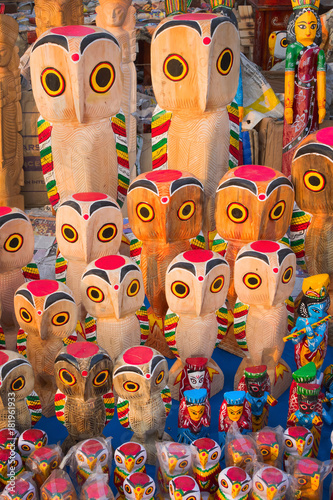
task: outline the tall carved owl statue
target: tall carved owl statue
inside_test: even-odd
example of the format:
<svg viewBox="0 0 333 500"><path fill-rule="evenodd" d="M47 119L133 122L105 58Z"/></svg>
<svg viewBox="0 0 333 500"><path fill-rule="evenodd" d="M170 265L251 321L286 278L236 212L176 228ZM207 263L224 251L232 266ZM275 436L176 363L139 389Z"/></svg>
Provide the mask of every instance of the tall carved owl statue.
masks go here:
<svg viewBox="0 0 333 500"><path fill-rule="evenodd" d="M198 356L204 356L209 360L208 364L212 377L211 396L223 389L224 378L222 370L211 358L215 346L219 344L226 332L225 313L226 309L224 305L229 285L230 272L228 262L218 254L208 250L191 250L180 254L171 261L166 273L165 284L166 298L169 306L165 321L165 336L169 346L178 359L170 371L170 386L172 390L172 397L179 399L179 391L177 383L178 378L184 368L187 358Z"/></svg>
<svg viewBox="0 0 333 500"><path fill-rule="evenodd" d="M94 260L110 254L116 254L120 248L123 226L123 220L120 208L116 201L106 194L94 192L72 194L65 198L57 210L56 225L56 236L59 252L56 262L56 279L67 284L72 291L78 307L79 320L84 328L88 326L89 320L85 321L87 313L82 301L81 292L81 277L87 265Z"/></svg>
<svg viewBox="0 0 333 500"><path fill-rule="evenodd" d="M37 107L42 116L38 122L38 129L42 168L50 202L56 210L60 200L72 193L95 191L109 194L122 205L124 201L129 181L128 157L126 141L126 132L123 114L115 117L120 109L122 94L121 48L115 37L103 29L91 26L66 26L49 29L41 35L33 46L30 59L32 88Z"/></svg>
<svg viewBox="0 0 333 500"><path fill-rule="evenodd" d="M283 338L288 331L288 311L286 302L294 287L296 271L296 259L292 250L284 244L271 241L262 240L247 244L237 254L234 271L235 287L237 297L235 311L242 310L241 320L235 317L234 329L237 341L246 356L240 364L235 377L235 387L237 387L245 367L265 364L271 384L271 394L277 399L290 385L292 378L291 369L281 358L285 345ZM263 335L257 334L264 331Z"/></svg>
<svg viewBox="0 0 333 500"><path fill-rule="evenodd" d="M48 29L62 26L75 25L80 25L84 24L83 3L79 0L54 0L50 2L47 0L35 0L36 28L37 37L39 37Z"/></svg>
<svg viewBox="0 0 333 500"><path fill-rule="evenodd" d="M143 445L147 452L147 463L155 466L156 458L156 449L155 442L171 438L164 431L166 419L171 407L171 395L167 385L168 379L168 367L165 359L157 350L144 346L136 346L128 349L119 356L115 364L113 375L114 389L118 396L117 409L119 421L126 428L134 432L133 440Z"/></svg>
<svg viewBox="0 0 333 500"><path fill-rule="evenodd" d="M147 311L143 304L145 295L141 270L131 258L120 255L108 255L90 263L83 273L81 281L81 292L83 304L88 312L96 319L97 335L97 343L106 350L114 362L121 353L128 348L145 342L149 331Z"/></svg>
<svg viewBox="0 0 333 500"><path fill-rule="evenodd" d="M158 104L152 124L153 158L153 168L183 168L197 177L204 186L207 199L205 208L203 229L206 237L208 231L215 229L214 214L214 201L216 188L221 177L228 169L230 136L227 106L234 98L237 90L240 64L240 46L238 30L230 17L209 13L170 15L160 23L154 33L151 46L151 70L154 93Z"/></svg>
<svg viewBox="0 0 333 500"><path fill-rule="evenodd" d="M31 365L25 357L20 354L13 351L5 350L0 350L0 429L12 428L14 423L16 431L21 432L30 428L41 418L41 408L39 399L34 389L34 373Z"/></svg>
<svg viewBox="0 0 333 500"><path fill-rule="evenodd" d="M57 419L66 427L69 435L62 444L65 452L79 441L101 435L105 426L112 419L114 412L114 399L112 391L112 361L106 351L95 344L88 342L77 342L61 349L57 354L54 365L55 379L58 389L54 400Z"/></svg>
<svg viewBox="0 0 333 500"><path fill-rule="evenodd" d="M139 255L140 242L142 242L142 249L140 258L136 261L140 262L146 294L156 319L152 332L154 341L151 345L157 349L163 354L171 355L165 343L162 326L164 319L168 306L165 295L165 277L167 268L171 261L180 253L191 249L190 239L199 235L202 226L204 194L202 183L190 173L177 170L165 170L140 174L130 185L128 192L128 215L131 228L137 240L132 243L132 257Z"/></svg>
<svg viewBox="0 0 333 500"><path fill-rule="evenodd" d="M77 308L72 294L67 286L54 280L39 280L22 285L16 292L14 298L15 314L21 329L17 340L19 352L26 356L33 367L35 378L35 389L41 400L43 416L54 416L54 396L57 389L54 377L54 360L59 350L63 347L64 343L73 342L76 338L75 329L77 321Z"/></svg>

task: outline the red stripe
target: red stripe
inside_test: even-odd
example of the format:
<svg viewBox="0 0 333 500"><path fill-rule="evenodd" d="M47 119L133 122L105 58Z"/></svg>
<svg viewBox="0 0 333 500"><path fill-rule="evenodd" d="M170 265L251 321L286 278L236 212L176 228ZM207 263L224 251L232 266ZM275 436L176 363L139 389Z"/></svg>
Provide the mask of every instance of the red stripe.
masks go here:
<svg viewBox="0 0 333 500"><path fill-rule="evenodd" d="M57 194L49 197L50 203L53 205L57 203L59 201L60 197L58 193Z"/></svg>
<svg viewBox="0 0 333 500"><path fill-rule="evenodd" d="M308 222L297 224L290 225L290 229L292 232L296 232L307 229L307 228L310 224L309 220Z"/></svg>
<svg viewBox="0 0 333 500"><path fill-rule="evenodd" d="M245 316L248 312L248 310L246 309L242 311L234 311L234 317L235 319L238 318ZM237 325L236 326L237 328Z"/></svg>
<svg viewBox="0 0 333 500"><path fill-rule="evenodd" d="M64 399L64 396L61 394L57 394L56 392L55 397L55 401L60 401Z"/></svg>
<svg viewBox="0 0 333 500"><path fill-rule="evenodd" d="M229 116L229 120L233 123L234 123L238 124L239 122L239 116L237 116L230 112L229 114L228 112Z"/></svg>
<svg viewBox="0 0 333 500"><path fill-rule="evenodd" d="M304 257L305 255L305 251L303 250L301 251L296 253L296 257L299 258Z"/></svg>
<svg viewBox="0 0 333 500"><path fill-rule="evenodd" d="M239 158L238 157L239 152L237 148L236 148L232 145L230 144L229 151L235 158Z"/></svg>
<svg viewBox="0 0 333 500"><path fill-rule="evenodd" d="M123 158L119 156L116 158L118 159L118 163L122 166L128 169L129 169L129 162L128 160Z"/></svg>
<svg viewBox="0 0 333 500"><path fill-rule="evenodd" d="M242 332L235 334L235 337L238 339L242 339L246 337L245 332L245 330L242 331Z"/></svg>
<svg viewBox="0 0 333 500"><path fill-rule="evenodd" d="M174 323L166 325L165 326L165 331L169 331L176 327L178 323L176 322L174 322Z"/></svg>
<svg viewBox="0 0 333 500"><path fill-rule="evenodd" d="M48 163L47 163L42 166L42 170L44 175L49 172L53 170L53 161L52 161Z"/></svg>
<svg viewBox="0 0 333 500"><path fill-rule="evenodd" d="M68 265L64 265L57 267L55 273L58 274L62 273L66 270L67 266Z"/></svg>
<svg viewBox="0 0 333 500"><path fill-rule="evenodd" d="M166 163L167 159L167 152L160 157L154 160L153 160L152 164L152 168L154 169L159 167Z"/></svg>
<svg viewBox="0 0 333 500"><path fill-rule="evenodd" d="M114 133L123 137L126 137L126 128L123 127L118 125L113 122L112 123L112 128Z"/></svg>
<svg viewBox="0 0 333 500"><path fill-rule="evenodd" d="M118 192L124 195L125 197L127 193L127 189L122 187L123 186L118 185Z"/></svg>
<svg viewBox="0 0 333 500"><path fill-rule="evenodd" d="M131 256L137 256L141 254L142 249L140 246L140 248L133 250L131 250Z"/></svg>
<svg viewBox="0 0 333 500"><path fill-rule="evenodd" d="M156 127L152 127L151 132L152 138L153 138L164 133L168 131L171 121L172 120L167 120L166 122Z"/></svg>
<svg viewBox="0 0 333 500"><path fill-rule="evenodd" d="M51 135L52 127L47 127L44 131L40 132L38 136L39 140L39 144L40 144L47 140Z"/></svg>

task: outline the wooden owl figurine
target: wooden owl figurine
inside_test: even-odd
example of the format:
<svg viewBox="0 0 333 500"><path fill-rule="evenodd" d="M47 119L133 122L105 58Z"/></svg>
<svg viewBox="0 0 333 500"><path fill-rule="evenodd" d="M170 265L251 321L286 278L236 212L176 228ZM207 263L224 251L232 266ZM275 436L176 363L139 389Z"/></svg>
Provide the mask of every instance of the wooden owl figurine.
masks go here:
<svg viewBox="0 0 333 500"><path fill-rule="evenodd" d="M201 500L201 494L198 483L193 478L189 476L185 476L181 475L176 477L171 480L169 484L169 498L172 500Z"/></svg>
<svg viewBox="0 0 333 500"><path fill-rule="evenodd" d="M275 467L265 466L255 473L253 477L253 485L252 498L255 500L286 500L286 494L290 484L290 479L288 475Z"/></svg>
<svg viewBox="0 0 333 500"><path fill-rule="evenodd" d="M170 348L174 352L178 359L170 371L170 385L172 389L172 396L177 398L179 393L177 379L184 368L187 358L197 356L204 356L209 360L208 367L211 373L212 381L210 394L213 395L223 388L224 378L222 370L211 358L214 349L221 341L227 330L226 312L225 301L229 285L230 270L227 261L218 254L208 250L191 250L180 254L172 260L166 272L165 285L166 298L169 306L166 316L164 329L166 339Z"/></svg>
<svg viewBox="0 0 333 500"><path fill-rule="evenodd" d="M266 427L258 431L255 436L256 442L258 447L258 451L261 457L262 462L266 465L269 465L274 467L281 468L282 462L281 458L282 456L283 446L282 442L283 434L282 436L283 429L277 430L272 428Z"/></svg>
<svg viewBox="0 0 333 500"><path fill-rule="evenodd" d="M13 481L24 471L24 467L20 456L17 451L5 448L0 448L0 491Z"/></svg>
<svg viewBox="0 0 333 500"><path fill-rule="evenodd" d="M5 488L0 496L0 500L38 500L38 495L36 485L32 479L32 473L24 472L19 475L20 476L15 478L14 485L9 482L9 483Z"/></svg>
<svg viewBox="0 0 333 500"><path fill-rule="evenodd" d="M226 106L231 103L236 94L238 84L240 63L238 30L232 19L226 16L204 13L169 16L160 23L154 33L151 46L151 70L154 93L158 104L152 124L153 158L153 168L179 168L179 165L197 177L204 185L207 198L205 208L203 229L206 237L208 231L215 229L214 214L214 200L216 188L221 177L228 169L230 137L228 113Z"/></svg>
<svg viewBox="0 0 333 500"><path fill-rule="evenodd" d="M272 396L277 399L290 384L292 377L290 368L281 358L284 348L283 338L288 330L288 321L292 321L292 317L288 317L290 305L286 302L291 294L294 287L296 271L296 259L292 250L282 243L262 240L245 245L239 252L235 262L234 275L237 298L235 306L234 331L238 343L246 356L241 363L235 377L235 386L236 388L246 366L266 364L271 383ZM263 331L264 335L258 336L257 331ZM240 313L237 317L236 312Z"/></svg>
<svg viewBox="0 0 333 500"><path fill-rule="evenodd" d="M126 349L144 342L148 336L149 328L148 318L146 309L143 305L145 294L141 270L129 257L118 255L107 255L92 262L86 267L81 280L81 293L83 305L90 315L96 318L97 338L98 344L108 352L113 362Z"/></svg>
<svg viewBox="0 0 333 500"><path fill-rule="evenodd" d="M246 471L252 476L254 464L257 459L257 449L255 441L251 438L243 435L241 437L235 438L227 436L226 445L225 459L225 463L227 467L236 466L241 468Z"/></svg>
<svg viewBox="0 0 333 500"><path fill-rule="evenodd" d="M50 202L56 210L60 200L72 193L96 191L106 193L123 204L128 186L128 158L125 126L123 116L115 117L112 124L110 118L119 111L122 97L121 49L115 37L103 29L90 26L63 26L49 29L38 38L32 49L30 58L32 87L37 107L42 116L38 122L38 129L42 167Z"/></svg>
<svg viewBox="0 0 333 500"><path fill-rule="evenodd" d="M201 491L208 493L209 497L207 498L214 500L216 491L218 490L218 477L221 470L219 462L221 455L221 449L217 442L209 438L200 438L192 442L191 446L194 477L198 484Z"/></svg>
<svg viewBox="0 0 333 500"><path fill-rule="evenodd" d="M128 192L128 215L131 228L136 238L142 242L142 250L139 260L146 294L155 316L163 323L168 307L165 295L165 277L167 268L171 261L180 253L191 249L190 239L195 237L200 233L202 224L204 192L202 183L191 174L177 170L165 170L141 174L131 183ZM152 332L155 342L153 346L163 353L168 353L163 333L156 324ZM138 255L140 243L134 241L132 255Z"/></svg>
<svg viewBox="0 0 333 500"><path fill-rule="evenodd" d="M80 25L84 24L83 2L76 0L58 0L50 2L47 0L35 0L36 28L37 37L39 37L48 29L62 26L75 25Z"/></svg>
<svg viewBox="0 0 333 500"><path fill-rule="evenodd" d="M252 480L250 476L242 469L236 466L232 466L224 469L219 473L218 480L218 489L215 496L216 500L248 500L252 487Z"/></svg>
<svg viewBox="0 0 333 500"><path fill-rule="evenodd" d="M154 481L148 474L144 473L134 472L129 475L124 481L124 495L126 500L154 500L154 495L156 487Z"/></svg>
<svg viewBox="0 0 333 500"><path fill-rule="evenodd" d="M147 458L147 453L145 449L141 444L133 442L127 442L117 448L114 453L114 459L116 466L114 472L114 484L118 491L120 497L124 497L123 484L126 477L133 472L146 472L145 465Z"/></svg>
<svg viewBox="0 0 333 500"><path fill-rule="evenodd" d="M291 463L291 466L287 467L288 472L292 472L294 491L293 489L294 498L298 498L306 500L322 500L323 488L323 483L325 478L331 471L331 461L321 462L312 458L302 458Z"/></svg>
<svg viewBox="0 0 333 500"><path fill-rule="evenodd" d="M5 429L15 427L18 432L22 432L31 427L41 418L41 407L39 399L34 389L34 372L32 366L25 357L18 353L7 350L0 350L0 429Z"/></svg>
<svg viewBox="0 0 333 500"><path fill-rule="evenodd" d="M54 377L54 360L59 350L63 347L64 343L76 341L73 335L77 321L77 308L72 293L67 286L54 280L39 280L22 285L16 292L14 298L15 314L21 329L17 339L19 351L27 357L33 368L35 377L35 389L41 400L43 416L54 416L54 396L57 389Z"/></svg>
<svg viewBox="0 0 333 500"><path fill-rule="evenodd" d="M111 461L112 450L110 442L108 442L103 438L92 438L83 441L78 444L75 450L74 462L75 473L78 485L81 488L85 481L95 473L105 474L110 479L110 470L109 465Z"/></svg>
<svg viewBox="0 0 333 500"><path fill-rule="evenodd" d="M43 484L40 490L40 496L41 500L77 500L77 496L74 487L68 474L63 470L58 469L53 471Z"/></svg>
<svg viewBox="0 0 333 500"><path fill-rule="evenodd" d="M35 450L47 445L48 443L48 437L45 431L38 429L29 429L24 431L23 431L19 437L18 442L18 450L22 458L23 462L25 462L29 455Z"/></svg>
<svg viewBox="0 0 333 500"><path fill-rule="evenodd" d="M81 292L81 277L86 267L91 261L110 254L116 254L119 250L122 236L123 222L121 211L115 200L106 194L89 192L73 194L64 199L57 210L56 225L56 237L60 254L58 256L56 263L56 279L66 283L72 291L79 310L79 319L84 329L87 312L82 301Z"/></svg>
<svg viewBox="0 0 333 500"><path fill-rule="evenodd" d="M112 391L112 361L106 351L95 344L88 342L80 342L66 346L58 352L54 365L55 379L58 390L55 396L55 407L57 419L66 427L69 435L63 444L63 449L66 450L79 441L101 435L105 426L112 419L114 412L114 399Z"/></svg>
<svg viewBox="0 0 333 500"><path fill-rule="evenodd" d="M167 442L156 443L157 453L159 464L157 472L158 484L163 495L168 494L170 481L180 476L188 476L192 470L192 462L190 446L181 443Z"/></svg>
<svg viewBox="0 0 333 500"><path fill-rule="evenodd" d="M155 441L171 438L164 431L166 418L171 408L171 395L167 385L168 379L168 367L165 358L154 349L144 346L136 346L128 349L119 356L115 364L113 376L114 389L118 396L117 410L120 423L134 432L133 440L143 445L147 452L147 464L156 464L156 452Z"/></svg>
<svg viewBox="0 0 333 500"><path fill-rule="evenodd" d="M25 463L27 470L33 472L34 476L33 478L36 483L39 491L39 489L51 474L53 470L58 469L61 463L63 456L61 449L59 445L47 445L32 452L28 458Z"/></svg>
<svg viewBox="0 0 333 500"><path fill-rule="evenodd" d="M291 455L297 457L309 457L313 456L312 450L314 441L313 435L311 431L305 427L301 426L295 426L293 427L288 427L284 432L284 461L288 460Z"/></svg>

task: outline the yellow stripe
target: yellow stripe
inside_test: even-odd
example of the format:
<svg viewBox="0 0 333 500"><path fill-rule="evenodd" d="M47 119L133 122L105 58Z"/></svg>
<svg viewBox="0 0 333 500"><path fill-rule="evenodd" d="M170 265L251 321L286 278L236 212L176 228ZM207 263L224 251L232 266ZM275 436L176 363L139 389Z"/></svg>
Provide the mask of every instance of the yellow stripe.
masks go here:
<svg viewBox="0 0 333 500"><path fill-rule="evenodd" d="M54 187L48 191L48 195L51 196L56 195L58 191L57 190L56 186Z"/></svg>
<svg viewBox="0 0 333 500"><path fill-rule="evenodd" d="M152 128L155 128L163 124L169 120L171 119L172 113L166 113L152 123Z"/></svg>
<svg viewBox="0 0 333 500"><path fill-rule="evenodd" d="M46 121L39 126L38 127L38 134L39 134L44 131L44 130L50 126L49 122Z"/></svg>
<svg viewBox="0 0 333 500"><path fill-rule="evenodd" d="M118 182L119 186L120 186L124 188L128 188L128 184L125 183L119 179L118 178ZM124 240L125 242L127 241L125 240Z"/></svg>
<svg viewBox="0 0 333 500"><path fill-rule="evenodd" d="M43 165L51 162L52 160L52 154L47 154L49 155L45 155L42 159L41 157L41 164Z"/></svg>
<svg viewBox="0 0 333 500"><path fill-rule="evenodd" d="M236 139L231 136L230 137L230 144L236 148L238 151L239 147L239 140Z"/></svg>
<svg viewBox="0 0 333 500"><path fill-rule="evenodd" d="M125 122L117 117L113 117L112 120L112 122L116 124L117 125L118 125L123 128L125 128Z"/></svg>
<svg viewBox="0 0 333 500"><path fill-rule="evenodd" d="M119 149L117 149L117 153L118 157L119 157L126 160L127 158L128 160L128 153L123 151Z"/></svg>
<svg viewBox="0 0 333 500"><path fill-rule="evenodd" d="M167 145L165 144L158 149L152 153L152 159L155 160L164 154L168 153L167 152Z"/></svg>
<svg viewBox="0 0 333 500"><path fill-rule="evenodd" d="M239 116L239 112L238 108L236 108L233 106L227 106L228 113L233 115L235 116Z"/></svg>

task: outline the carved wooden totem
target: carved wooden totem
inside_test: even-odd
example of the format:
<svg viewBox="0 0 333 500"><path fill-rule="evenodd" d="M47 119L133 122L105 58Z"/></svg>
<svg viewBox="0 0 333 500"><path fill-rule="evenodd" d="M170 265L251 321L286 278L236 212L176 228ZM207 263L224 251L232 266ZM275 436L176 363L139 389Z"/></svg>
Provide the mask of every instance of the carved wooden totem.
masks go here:
<svg viewBox="0 0 333 500"><path fill-rule="evenodd" d="M14 302L16 317L21 329L18 335L18 350L27 356L33 368L35 376L35 389L41 400L43 415L48 416L54 415L54 396L57 389L54 377L54 361L58 351L62 348L64 342L75 341L71 337L75 329L77 321L77 307L71 292L67 286L54 280L41 280L22 285L15 293Z"/></svg>
<svg viewBox="0 0 333 500"><path fill-rule="evenodd" d="M73 25L84 25L84 19L83 4L82 0L35 0L36 28L37 37L39 37L46 31L51 28Z"/></svg>

